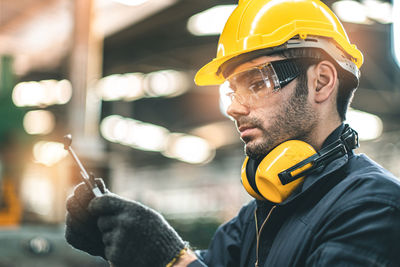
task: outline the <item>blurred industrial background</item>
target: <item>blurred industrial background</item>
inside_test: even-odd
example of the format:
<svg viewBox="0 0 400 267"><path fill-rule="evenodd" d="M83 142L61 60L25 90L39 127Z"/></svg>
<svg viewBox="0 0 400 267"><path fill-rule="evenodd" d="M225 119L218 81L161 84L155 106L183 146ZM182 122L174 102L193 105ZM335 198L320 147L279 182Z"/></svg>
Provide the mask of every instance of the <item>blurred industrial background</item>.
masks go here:
<svg viewBox="0 0 400 267"><path fill-rule="evenodd" d="M79 181L79 172L63 147L62 137L70 132L73 137L72 145L84 163L96 176L104 178L110 190L125 197L140 201L162 212L184 238L198 248L206 248L217 225L233 217L242 204L250 200L240 184L240 169L244 155L242 146L233 124L222 112L218 87L197 87L193 81L195 71L215 56L218 37L223 25L238 1L218 0L0 0L0 266L106 266L104 262L69 248L63 238L63 228L66 198ZM323 1L334 10L344 24L350 39L365 54L360 86L356 94L347 121L360 133L361 145L357 153L365 153L395 174L400 175L400 0L343 0L339 1Z"/></svg>

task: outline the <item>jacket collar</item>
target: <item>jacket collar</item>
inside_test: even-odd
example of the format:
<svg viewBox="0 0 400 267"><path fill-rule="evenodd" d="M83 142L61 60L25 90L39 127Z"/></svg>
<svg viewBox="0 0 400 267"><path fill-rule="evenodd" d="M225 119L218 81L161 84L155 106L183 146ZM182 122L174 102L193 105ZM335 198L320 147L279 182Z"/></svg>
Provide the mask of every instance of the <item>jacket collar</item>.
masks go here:
<svg viewBox="0 0 400 267"><path fill-rule="evenodd" d="M317 183L322 180L329 175L338 170L348 162L349 157L354 154L353 150L349 150L347 153L331 162L327 166L321 170L310 175L306 177L303 184L299 187L284 201L278 205L280 206L288 204L302 195ZM326 139L323 144L321 150L334 142L339 139L346 127L343 123L335 129Z"/></svg>
<svg viewBox="0 0 400 267"><path fill-rule="evenodd" d="M300 186L284 201L278 204L273 203L267 200L256 200L257 206L260 207L270 206L274 205L283 206L294 201L303 195L326 177L334 172L338 170L346 164L351 156L354 155L354 151L349 149L346 154L336 159L329 163L326 167L321 170L309 175L305 178L304 183ZM345 130L346 126L343 122L327 137L323 144L321 149L325 148L339 139Z"/></svg>

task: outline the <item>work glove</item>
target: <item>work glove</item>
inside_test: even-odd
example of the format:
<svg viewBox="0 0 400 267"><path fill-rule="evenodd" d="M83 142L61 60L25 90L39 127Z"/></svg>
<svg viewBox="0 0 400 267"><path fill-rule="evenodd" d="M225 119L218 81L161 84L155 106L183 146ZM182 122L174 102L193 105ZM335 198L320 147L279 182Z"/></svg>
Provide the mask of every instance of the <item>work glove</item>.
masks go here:
<svg viewBox="0 0 400 267"><path fill-rule="evenodd" d="M75 187L74 192L67 200L67 207L66 222L65 237L68 243L74 247L95 256L100 256L105 258L104 249L104 245L102 241L102 235L97 226L97 217L89 213L87 209L90 201L94 198L94 195L84 182ZM105 187L103 180L96 177L95 181L99 188L102 192L109 193Z"/></svg>
<svg viewBox="0 0 400 267"><path fill-rule="evenodd" d="M100 178L95 180L101 191L106 192L104 196L94 198L93 194L83 182L75 188L73 195L68 198L67 203L67 207L66 230L65 235L67 242L76 248L85 251L94 256L102 256L103 258L112 262L114 267L134 266L135 267L151 267L166 266L185 246L181 239L174 230L159 213L137 202L125 200L106 190L104 184Z"/></svg>
<svg viewBox="0 0 400 267"><path fill-rule="evenodd" d="M159 213L137 202L124 199L114 194L109 193L103 196L95 198L89 203L88 210L92 215L98 217L97 224L102 236L106 258L116 267L125 267L129 266L142 267L164 267L181 252L185 244L175 231Z"/></svg>

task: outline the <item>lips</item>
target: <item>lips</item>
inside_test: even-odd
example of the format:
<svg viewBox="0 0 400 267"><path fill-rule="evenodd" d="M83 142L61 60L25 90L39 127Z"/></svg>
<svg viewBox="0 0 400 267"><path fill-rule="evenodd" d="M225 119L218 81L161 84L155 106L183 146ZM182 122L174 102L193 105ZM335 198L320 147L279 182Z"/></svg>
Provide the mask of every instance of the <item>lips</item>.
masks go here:
<svg viewBox="0 0 400 267"><path fill-rule="evenodd" d="M248 140L250 140L253 135L253 138L256 133L255 131L257 128L257 127L249 125L243 125L245 126L241 126L237 129L239 130L241 139L245 141Z"/></svg>
<svg viewBox="0 0 400 267"><path fill-rule="evenodd" d="M247 125L249 126L240 126L238 129L240 133L241 131L241 133L249 129L256 128L253 126Z"/></svg>

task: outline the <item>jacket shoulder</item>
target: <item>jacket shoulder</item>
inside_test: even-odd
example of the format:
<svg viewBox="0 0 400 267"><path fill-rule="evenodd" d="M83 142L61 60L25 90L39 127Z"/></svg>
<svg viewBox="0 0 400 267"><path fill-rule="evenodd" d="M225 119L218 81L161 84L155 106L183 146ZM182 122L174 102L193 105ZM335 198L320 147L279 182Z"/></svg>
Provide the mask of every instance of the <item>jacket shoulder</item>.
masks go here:
<svg viewBox="0 0 400 267"><path fill-rule="evenodd" d="M351 199L368 199L384 203L400 209L400 180L387 170L374 161L369 158L365 155L361 154L362 155L356 155L349 159L349 163L346 172L346 178L338 185L346 188L346 190L351 192Z"/></svg>

